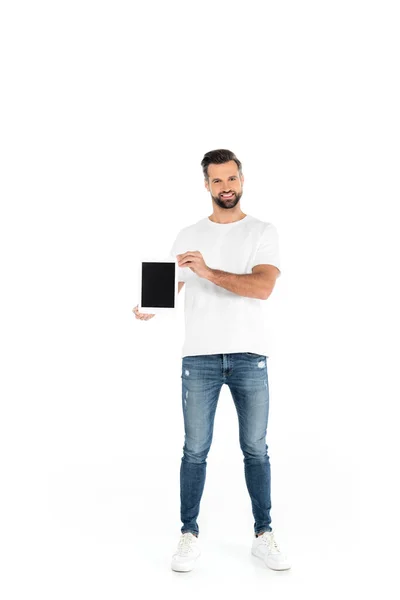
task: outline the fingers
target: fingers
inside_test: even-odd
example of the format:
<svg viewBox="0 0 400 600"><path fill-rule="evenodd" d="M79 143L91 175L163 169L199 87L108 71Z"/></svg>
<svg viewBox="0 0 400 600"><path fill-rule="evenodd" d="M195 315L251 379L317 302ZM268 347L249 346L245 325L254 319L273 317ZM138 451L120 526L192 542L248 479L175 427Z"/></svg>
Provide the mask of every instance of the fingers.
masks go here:
<svg viewBox="0 0 400 600"><path fill-rule="evenodd" d="M148 313L150 314L144 313L142 313L138 312L138 305L136 305L132 310L132 312L134 312L136 318L142 320L148 320L154 317L155 315L156 314Z"/></svg>

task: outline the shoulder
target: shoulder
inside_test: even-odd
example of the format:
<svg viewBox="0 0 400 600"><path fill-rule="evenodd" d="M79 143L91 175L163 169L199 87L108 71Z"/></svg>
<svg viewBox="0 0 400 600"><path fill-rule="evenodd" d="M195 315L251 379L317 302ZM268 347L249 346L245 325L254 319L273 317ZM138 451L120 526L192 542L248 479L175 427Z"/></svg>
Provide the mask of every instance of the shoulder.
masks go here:
<svg viewBox="0 0 400 600"><path fill-rule="evenodd" d="M273 236L277 235L277 229L274 223L268 221L264 221L255 217L250 217L249 226L252 230L254 230L261 236L265 237Z"/></svg>
<svg viewBox="0 0 400 600"><path fill-rule="evenodd" d="M195 233L200 231L204 229L206 224L206 219L204 218L196 222L183 228L178 231L177 238L181 239L184 238L189 237Z"/></svg>

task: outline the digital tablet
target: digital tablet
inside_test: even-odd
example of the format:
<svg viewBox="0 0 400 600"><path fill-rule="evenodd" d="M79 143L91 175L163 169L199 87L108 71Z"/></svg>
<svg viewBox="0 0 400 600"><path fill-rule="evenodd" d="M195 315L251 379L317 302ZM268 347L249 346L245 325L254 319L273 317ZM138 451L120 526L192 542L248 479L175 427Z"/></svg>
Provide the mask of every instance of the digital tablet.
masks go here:
<svg viewBox="0 0 400 600"><path fill-rule="evenodd" d="M177 278L178 268L177 262L170 259L163 260L149 258L140 260L138 273L139 283L139 294L140 298L138 308L138 312L147 313L157 313L170 311L177 309L178 287L178 282Z"/></svg>

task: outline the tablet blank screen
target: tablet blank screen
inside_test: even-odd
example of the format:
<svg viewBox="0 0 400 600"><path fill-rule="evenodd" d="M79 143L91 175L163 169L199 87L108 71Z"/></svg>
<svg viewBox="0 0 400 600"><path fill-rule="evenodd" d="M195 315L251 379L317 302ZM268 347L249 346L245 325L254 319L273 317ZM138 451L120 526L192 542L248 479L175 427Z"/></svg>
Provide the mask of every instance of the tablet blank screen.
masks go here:
<svg viewBox="0 0 400 600"><path fill-rule="evenodd" d="M175 308L175 262L142 262L142 276L141 307L168 308Z"/></svg>

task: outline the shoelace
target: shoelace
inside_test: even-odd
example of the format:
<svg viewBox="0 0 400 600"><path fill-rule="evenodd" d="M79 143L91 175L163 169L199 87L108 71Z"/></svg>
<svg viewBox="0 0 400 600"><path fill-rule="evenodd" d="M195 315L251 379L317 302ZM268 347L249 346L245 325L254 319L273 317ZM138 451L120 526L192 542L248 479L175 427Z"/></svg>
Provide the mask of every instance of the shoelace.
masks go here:
<svg viewBox="0 0 400 600"><path fill-rule="evenodd" d="M179 539L178 553L182 555L188 555L192 550L192 542L194 541L192 536L183 534L180 540Z"/></svg>
<svg viewBox="0 0 400 600"><path fill-rule="evenodd" d="M266 544L270 553L280 553L280 550L275 540L272 532L266 532L262 535L258 537L260 538L257 539L261 539L261 543Z"/></svg>

